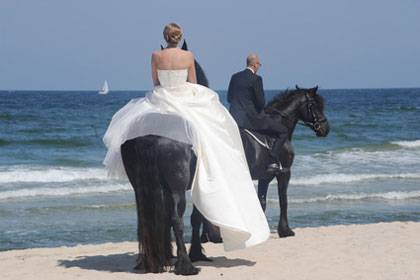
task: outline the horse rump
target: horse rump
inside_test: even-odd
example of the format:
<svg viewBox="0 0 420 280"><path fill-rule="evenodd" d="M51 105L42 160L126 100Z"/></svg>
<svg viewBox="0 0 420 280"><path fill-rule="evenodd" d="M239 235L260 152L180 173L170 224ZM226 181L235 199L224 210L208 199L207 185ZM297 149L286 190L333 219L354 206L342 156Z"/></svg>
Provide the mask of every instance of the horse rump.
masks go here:
<svg viewBox="0 0 420 280"><path fill-rule="evenodd" d="M147 272L159 273L167 270L171 266L172 250L171 235L170 231L171 227L171 206L172 202L167 191L163 187L160 181L156 160L157 146L157 136L146 136L126 141L121 147L121 152L125 169L130 182L134 190L137 208L138 224L139 258L138 268Z"/></svg>

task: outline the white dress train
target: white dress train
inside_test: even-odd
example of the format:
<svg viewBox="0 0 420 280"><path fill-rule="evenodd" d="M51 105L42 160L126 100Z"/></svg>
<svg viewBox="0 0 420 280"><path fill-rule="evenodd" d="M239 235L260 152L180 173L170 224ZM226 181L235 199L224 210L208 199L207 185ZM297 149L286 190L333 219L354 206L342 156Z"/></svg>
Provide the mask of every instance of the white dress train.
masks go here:
<svg viewBox="0 0 420 280"><path fill-rule="evenodd" d="M191 192L193 202L203 215L211 222L220 227L225 250L231 250L249 247L260 243L268 239L270 232L267 221L259 202L248 168L238 127L228 111L219 101L217 93L203 86L187 82L187 69L180 70L158 70L158 78L161 85L155 87L153 91L147 93L145 98L140 98L132 100L114 115L103 140L108 149L104 162L110 178L127 178L120 153L120 146L127 140L146 135L153 135L162 136L186 143L191 144L197 157L197 166Z"/></svg>

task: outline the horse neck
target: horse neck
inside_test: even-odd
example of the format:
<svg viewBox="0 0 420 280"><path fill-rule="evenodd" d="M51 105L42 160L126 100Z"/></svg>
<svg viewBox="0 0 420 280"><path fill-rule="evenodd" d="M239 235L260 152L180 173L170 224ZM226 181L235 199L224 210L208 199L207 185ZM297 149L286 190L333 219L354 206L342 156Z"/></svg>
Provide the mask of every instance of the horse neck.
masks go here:
<svg viewBox="0 0 420 280"><path fill-rule="evenodd" d="M302 102L304 102L304 99L299 97L300 98L293 98L286 101L288 102L281 103L279 102L274 104L272 107L277 110L281 112L282 112L281 116L277 115L279 117L275 118L288 128L289 132L289 140L291 141L293 133L296 127L296 125L299 119L299 109L302 105Z"/></svg>

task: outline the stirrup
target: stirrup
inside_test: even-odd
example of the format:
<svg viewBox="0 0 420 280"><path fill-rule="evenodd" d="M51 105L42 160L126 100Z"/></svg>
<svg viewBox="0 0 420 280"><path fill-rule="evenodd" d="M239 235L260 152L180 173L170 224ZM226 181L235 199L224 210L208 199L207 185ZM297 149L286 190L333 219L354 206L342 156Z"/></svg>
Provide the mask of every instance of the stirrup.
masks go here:
<svg viewBox="0 0 420 280"><path fill-rule="evenodd" d="M280 167L278 163L270 163L272 164L268 164L267 167L266 172L271 173L276 173L280 171L281 171L282 168Z"/></svg>

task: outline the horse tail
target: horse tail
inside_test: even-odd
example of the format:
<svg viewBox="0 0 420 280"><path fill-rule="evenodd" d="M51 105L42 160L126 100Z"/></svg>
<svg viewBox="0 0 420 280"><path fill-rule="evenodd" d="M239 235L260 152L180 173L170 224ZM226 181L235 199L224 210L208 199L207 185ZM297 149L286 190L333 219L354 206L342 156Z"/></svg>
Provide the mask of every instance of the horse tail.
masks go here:
<svg viewBox="0 0 420 280"><path fill-rule="evenodd" d="M157 155L158 151L157 138L152 136L148 136L128 141L122 145L121 149L124 164L127 174L135 192L138 218L138 230L139 250L141 257L139 268L148 272L156 273L165 271L170 265L170 260L172 256L172 247L170 230L171 226L171 206L172 202L168 193L163 187L159 178Z"/></svg>

